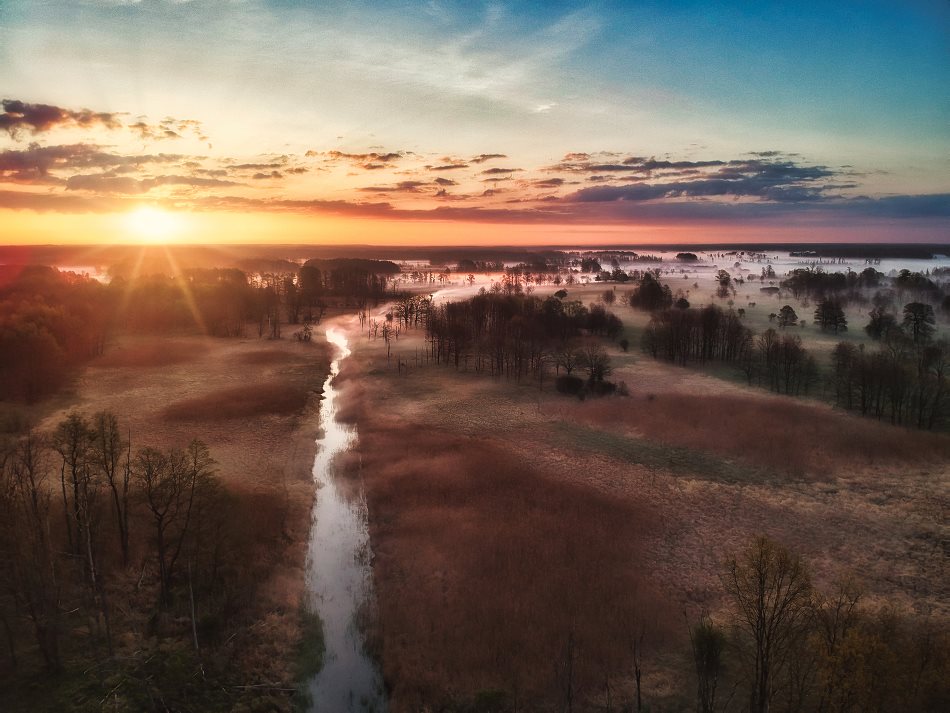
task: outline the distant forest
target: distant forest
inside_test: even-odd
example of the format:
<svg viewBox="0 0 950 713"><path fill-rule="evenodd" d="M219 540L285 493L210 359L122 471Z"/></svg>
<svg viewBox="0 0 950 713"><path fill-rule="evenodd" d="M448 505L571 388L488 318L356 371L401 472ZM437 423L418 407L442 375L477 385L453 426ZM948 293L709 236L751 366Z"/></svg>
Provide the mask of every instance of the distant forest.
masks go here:
<svg viewBox="0 0 950 713"><path fill-rule="evenodd" d="M247 274L237 269L193 268L172 277L160 274L115 278L107 285L87 277L42 266L3 266L0 270L0 399L14 399L31 402L55 391L69 377L72 368L103 353L110 336L118 331L155 334L198 331L220 337L245 336L250 326L259 337L280 337L282 323L292 325L319 322L328 306L341 305L363 309L382 300L395 264L361 260L314 261L290 272Z"/></svg>
<svg viewBox="0 0 950 713"><path fill-rule="evenodd" d="M642 336L641 347L650 355L680 364L718 362L735 365L749 381L782 394L802 395L823 387L830 392L837 406L895 424L926 429L944 429L950 426L950 342L936 338L936 316L939 310L950 314L950 298L940 281L945 275L938 269L930 276L902 269L893 279L870 267L861 272L831 273L809 268L792 270L778 287L762 288L780 294L784 292L805 304L814 303L813 323L822 331L838 334L850 329L843 307L853 303L870 306L869 321L861 328L878 346L868 349L842 340L832 352L829 377L822 383L818 364L798 335L788 329L805 323L789 304L769 316L776 326L757 334L743 324L744 308L724 310L715 304L693 309L685 299L674 300L669 285L661 285L657 273L643 273L637 286L623 298L630 306L652 312L652 317ZM733 280L727 271L719 270L718 297L726 299L734 295Z"/></svg>

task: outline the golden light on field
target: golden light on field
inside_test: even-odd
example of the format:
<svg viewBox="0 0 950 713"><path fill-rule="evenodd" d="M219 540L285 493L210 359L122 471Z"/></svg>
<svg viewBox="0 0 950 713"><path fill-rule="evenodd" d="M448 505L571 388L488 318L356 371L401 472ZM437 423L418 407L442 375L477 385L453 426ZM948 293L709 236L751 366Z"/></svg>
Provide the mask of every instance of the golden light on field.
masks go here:
<svg viewBox="0 0 950 713"><path fill-rule="evenodd" d="M182 216L153 206L141 206L127 215L125 222L126 227L131 237L145 243L155 243L174 242L184 228L184 220Z"/></svg>

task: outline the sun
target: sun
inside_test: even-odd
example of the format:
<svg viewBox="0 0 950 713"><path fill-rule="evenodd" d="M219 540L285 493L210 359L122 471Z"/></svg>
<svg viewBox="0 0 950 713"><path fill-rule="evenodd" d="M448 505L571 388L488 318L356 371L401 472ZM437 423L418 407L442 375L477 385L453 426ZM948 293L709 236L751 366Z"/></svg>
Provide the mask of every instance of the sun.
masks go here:
<svg viewBox="0 0 950 713"><path fill-rule="evenodd" d="M128 214L125 222L129 232L142 242L152 243L173 242L183 227L183 221L180 215L152 206L141 206Z"/></svg>

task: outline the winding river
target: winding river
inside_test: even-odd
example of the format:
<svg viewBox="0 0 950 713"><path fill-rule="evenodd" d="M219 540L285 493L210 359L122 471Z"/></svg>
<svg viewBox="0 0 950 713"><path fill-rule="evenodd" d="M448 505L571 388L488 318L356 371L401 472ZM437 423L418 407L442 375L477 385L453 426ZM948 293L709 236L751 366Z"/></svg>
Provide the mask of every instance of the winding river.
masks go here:
<svg viewBox="0 0 950 713"><path fill-rule="evenodd" d="M351 353L345 332L331 326L326 332L326 339L335 351L320 407L320 421L324 435L317 441L318 449L312 472L318 490L313 509L307 564L307 581L311 610L318 614L323 624L325 651L323 668L308 684L312 700L312 711L331 713L347 711L386 711L386 702L381 676L373 660L364 652L363 638L358 625L359 614L372 597L370 547L367 528L367 510L361 483L356 484L356 494L351 494L352 487L337 482L333 466L335 457L349 448L356 438L355 428L339 422L336 417L338 392L333 383L342 363Z"/></svg>

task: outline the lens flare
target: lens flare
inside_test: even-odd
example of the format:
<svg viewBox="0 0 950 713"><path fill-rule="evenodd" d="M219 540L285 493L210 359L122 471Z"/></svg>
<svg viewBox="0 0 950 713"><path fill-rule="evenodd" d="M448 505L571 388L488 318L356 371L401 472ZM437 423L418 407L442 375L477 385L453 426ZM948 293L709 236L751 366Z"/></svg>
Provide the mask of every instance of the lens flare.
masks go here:
<svg viewBox="0 0 950 713"><path fill-rule="evenodd" d="M126 226L130 234L141 242L154 243L173 242L183 229L183 220L180 215L151 206L142 206L127 215Z"/></svg>

